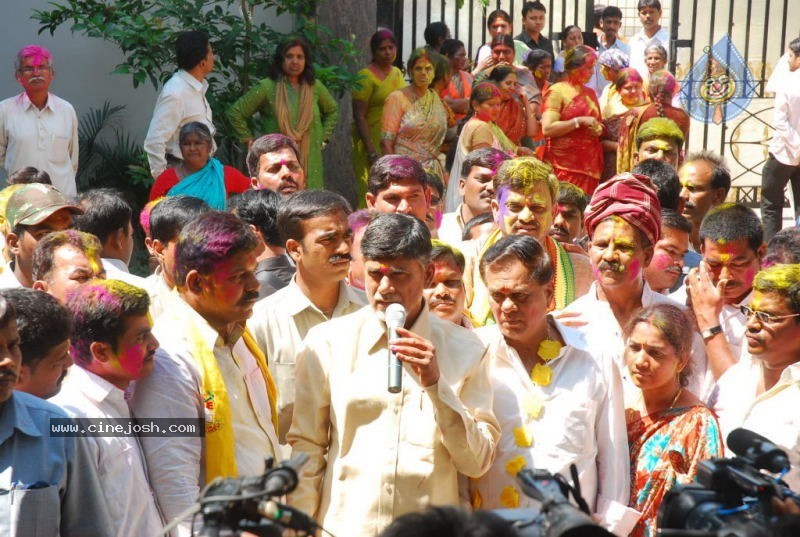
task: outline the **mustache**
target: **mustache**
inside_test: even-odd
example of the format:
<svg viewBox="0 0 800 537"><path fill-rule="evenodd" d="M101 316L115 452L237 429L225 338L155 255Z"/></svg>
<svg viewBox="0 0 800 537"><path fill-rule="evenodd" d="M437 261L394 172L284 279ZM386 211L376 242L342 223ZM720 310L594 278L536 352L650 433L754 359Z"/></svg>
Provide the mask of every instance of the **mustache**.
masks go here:
<svg viewBox="0 0 800 537"><path fill-rule="evenodd" d="M251 291L249 292L245 292L245 293L240 301L241 303L255 301L259 299L259 295L258 291Z"/></svg>
<svg viewBox="0 0 800 537"><path fill-rule="evenodd" d="M434 307L440 304L450 304L455 305L456 301L453 297L447 295L432 299L429 303L429 307Z"/></svg>
<svg viewBox="0 0 800 537"><path fill-rule="evenodd" d="M624 272L624 266L617 262L609 262L603 261L598 264L598 271L603 271Z"/></svg>
<svg viewBox="0 0 800 537"><path fill-rule="evenodd" d="M349 254L335 254L331 256L330 256L328 261L332 264L335 264L344 261L352 262L352 256Z"/></svg>
<svg viewBox="0 0 800 537"><path fill-rule="evenodd" d="M556 225L552 225L551 228L551 233L553 233L568 234L568 230L564 227Z"/></svg>
<svg viewBox="0 0 800 537"><path fill-rule="evenodd" d="M5 370L7 371L0 372L0 383L6 382L8 381L12 383L16 383L19 375L17 371L9 370Z"/></svg>

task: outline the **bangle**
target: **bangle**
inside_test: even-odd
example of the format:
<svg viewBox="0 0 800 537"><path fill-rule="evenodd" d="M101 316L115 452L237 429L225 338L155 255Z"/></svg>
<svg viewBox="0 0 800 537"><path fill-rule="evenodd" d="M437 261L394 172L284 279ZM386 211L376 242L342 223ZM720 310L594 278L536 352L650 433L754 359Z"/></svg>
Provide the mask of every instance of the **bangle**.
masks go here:
<svg viewBox="0 0 800 537"><path fill-rule="evenodd" d="M701 331L701 335L704 341L708 340L718 334L722 333L724 331L720 325L717 325Z"/></svg>
<svg viewBox="0 0 800 537"><path fill-rule="evenodd" d="M575 127L575 129L578 129L580 126L580 122L579 124L578 118L573 118L574 123Z"/></svg>

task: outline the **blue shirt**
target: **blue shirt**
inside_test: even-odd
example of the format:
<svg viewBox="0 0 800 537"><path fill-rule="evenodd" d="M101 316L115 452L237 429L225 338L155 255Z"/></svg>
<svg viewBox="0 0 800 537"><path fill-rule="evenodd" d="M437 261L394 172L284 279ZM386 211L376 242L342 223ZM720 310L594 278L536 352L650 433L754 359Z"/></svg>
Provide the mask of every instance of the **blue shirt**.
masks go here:
<svg viewBox="0 0 800 537"><path fill-rule="evenodd" d="M12 395L0 408L0 535L19 535L24 537L86 535L112 535L113 531L97 476L97 469L81 442L77 442L75 437L50 436L50 418L67 418L66 413L56 406L26 393L14 391Z"/></svg>

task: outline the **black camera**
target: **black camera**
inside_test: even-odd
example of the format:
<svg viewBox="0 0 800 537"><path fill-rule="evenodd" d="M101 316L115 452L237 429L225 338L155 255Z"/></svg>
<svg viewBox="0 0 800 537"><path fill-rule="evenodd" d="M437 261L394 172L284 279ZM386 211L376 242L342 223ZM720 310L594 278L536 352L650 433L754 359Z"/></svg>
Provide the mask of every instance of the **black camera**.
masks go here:
<svg viewBox="0 0 800 537"><path fill-rule="evenodd" d="M312 518L298 510L280 503L276 499L294 490L298 483L297 471L308 459L307 454L300 454L276 467L271 458L266 461L266 470L261 476L220 479L213 480L202 492L198 501L203 524L197 535L212 537L237 535L243 531L265 537L280 537L285 529L293 529L300 535L312 535L318 526Z"/></svg>
<svg viewBox="0 0 800 537"><path fill-rule="evenodd" d="M787 455L764 437L745 429L735 429L728 437L728 446L738 456L730 459L714 459L700 462L696 479L698 484L675 486L665 497L659 509L658 523L660 537L714 537L720 535L736 537L765 537L773 535L772 529L778 521L773 511L772 499L798 498L780 478L775 478L761 471L766 470L780 476L789 470L790 466Z"/></svg>
<svg viewBox="0 0 800 537"><path fill-rule="evenodd" d="M520 537L614 537L610 533L592 519L588 506L581 496L576 467L572 465L571 470L574 486L570 485L563 476L551 473L545 470L523 468L517 475L517 479L524 493L541 504L540 510L536 513L529 510L498 510L494 512L510 521ZM572 495L578 507L569 501L568 496Z"/></svg>

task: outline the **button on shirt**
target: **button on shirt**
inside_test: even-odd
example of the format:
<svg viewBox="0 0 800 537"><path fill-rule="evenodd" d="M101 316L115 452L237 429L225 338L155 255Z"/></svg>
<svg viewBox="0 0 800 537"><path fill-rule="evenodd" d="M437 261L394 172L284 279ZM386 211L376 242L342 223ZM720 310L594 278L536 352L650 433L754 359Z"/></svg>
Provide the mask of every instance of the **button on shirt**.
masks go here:
<svg viewBox="0 0 800 537"><path fill-rule="evenodd" d="M791 488L796 491L800 489L800 415L797 410L800 406L800 363L794 363L784 370L774 387L757 396L757 392L762 376L762 361L755 357L751 362L741 362L729 368L718 380L719 393L714 409L717 414L723 438L727 440L728 434L734 429L740 427L750 430L765 437L787 452L792 468L784 478ZM734 455L726 446L727 456Z"/></svg>
<svg viewBox="0 0 800 537"><path fill-rule="evenodd" d="M484 476L472 481L472 486L480 495L482 509L539 507L540 503L524 495L512 474L507 471L507 464L522 460L528 468L540 468L570 477L569 466L573 463L577 466L582 493L590 508L622 534L630 530L638 519L638 513L628 508L629 496L629 460L621 380L617 370L604 371L587 350L583 335L576 330L556 325L565 342L558 356L547 364L553 369L550 385L540 387L533 382L515 349L508 345L497 326L481 328L475 333L488 345L491 366L490 371L494 401L493 409L501 428L501 435L494 464ZM515 506L500 501L501 494L509 488L515 490L519 503ZM542 411L537 418L530 414L538 409ZM531 438L531 445L527 447L524 437Z"/></svg>
<svg viewBox="0 0 800 537"><path fill-rule="evenodd" d="M191 333L199 333L206 347L212 349L225 383L233 422L234 452L238 473L242 475L258 475L264 472L264 459L269 456L280 458L277 436L271 421L271 411L265 383L257 363L243 341L241 330L231 336L227 345L211 326L173 291L169 299L169 307L155 322L153 332L162 346L157 350L152 374L136 382L130 406L137 416L168 418L206 418L203 402L202 378L194 355L197 351ZM142 437L142 442L151 475L151 484L166 519L172 520L194 502L205 481L204 445L201 438L193 437L170 438ZM188 532L188 523L181 528L181 532Z"/></svg>
<svg viewBox="0 0 800 537"><path fill-rule="evenodd" d="M103 492L114 527L114 533L117 537L132 536L157 535L164 525L149 484L143 454L137 438L121 436L85 437L77 439L85 444L92 458L96 462ZM131 418L130 412L122 390L92 372L75 365L71 370L58 395L49 400L65 409L70 416L85 418Z"/></svg>
<svg viewBox="0 0 800 537"><path fill-rule="evenodd" d="M304 412L295 412L288 438L293 454L304 452L311 458L302 469L299 486L290 497L290 503L315 517L332 534L353 537L378 535L395 517L433 505L459 505L458 473L473 477L481 476L492 464L499 428L491 410L492 398L485 348L473 333L430 314L425 305L410 330L433 343L440 372L439 383L425 388L408 366L403 366L402 393L392 394L387 391L387 341L385 325L370 307L311 328L297 359L296 407Z"/></svg>
<svg viewBox="0 0 800 537"><path fill-rule="evenodd" d="M147 154L152 176L156 179L167 167L165 155L169 154L178 159L183 159L179 144L179 132L181 127L187 123L197 121L206 124L209 128L213 139L215 131L211 109L205 95L208 88L208 82L204 80L202 82L184 70L178 70L165 84L158 98L144 143L144 148ZM217 145L213 143L212 155Z"/></svg>
<svg viewBox="0 0 800 537"><path fill-rule="evenodd" d="M47 102L41 110L32 103L26 93L15 96L0 102L0 158L8 175L26 166L33 166L48 173L54 186L69 199L77 195L75 177L78 167L78 121L74 108L66 101L52 94L48 94Z"/></svg>
<svg viewBox="0 0 800 537"><path fill-rule="evenodd" d="M295 394L295 359L308 332L312 327L329 320L322 311L313 304L296 283L296 279L292 278L291 282L284 288L255 304L253 316L248 320L248 325L259 347L265 355L278 387L278 399L279 429L283 441L291 423ZM355 312L366 304L363 297L359 297L353 289L342 281L339 285L339 298L330 318L335 318Z"/></svg>
<svg viewBox="0 0 800 537"><path fill-rule="evenodd" d="M68 418L67 414L55 405L23 392L16 391L0 408L0 535L15 537L52 537L58 535L108 536L114 534L95 465L85 446L74 437L51 435L50 418Z"/></svg>
<svg viewBox="0 0 800 537"><path fill-rule="evenodd" d="M667 30L662 26L651 38L647 37L643 29L631 38L629 43L630 49L630 67L636 69L643 78L648 77L648 70L645 61L645 50L650 46L656 44L660 44L666 49L668 56L670 52L670 36Z"/></svg>
<svg viewBox="0 0 800 537"><path fill-rule="evenodd" d="M587 325L576 328L584 334L587 344L593 355L603 363L613 363L620 371L623 381L623 388L627 394L638 394L636 387L630 378L624 355L625 345L623 330L607 301L600 300L597 295L597 282L593 282L588 293L575 301L562 311L566 312L581 313L581 319L587 321ZM710 396L714 386L713 377L708 369L704 345L701 337L698 333L692 332L693 340L691 362L692 372L687 389L704 401ZM685 307L666 296L652 291L648 284L644 281L641 299L642 308L662 303Z"/></svg>

